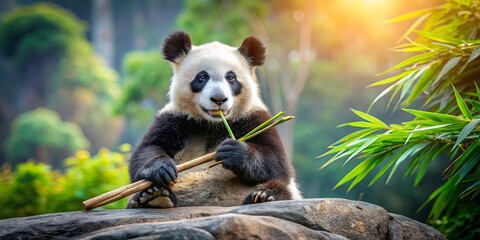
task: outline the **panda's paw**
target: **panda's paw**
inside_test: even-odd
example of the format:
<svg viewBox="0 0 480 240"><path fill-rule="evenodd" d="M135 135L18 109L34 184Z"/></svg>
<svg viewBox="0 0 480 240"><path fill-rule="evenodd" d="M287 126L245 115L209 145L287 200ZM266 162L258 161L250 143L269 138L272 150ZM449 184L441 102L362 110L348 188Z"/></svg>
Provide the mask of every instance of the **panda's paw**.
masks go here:
<svg viewBox="0 0 480 240"><path fill-rule="evenodd" d="M246 143L231 139L227 139L219 145L219 146L216 150L215 160L219 161L223 161L223 167L227 169L234 170L240 169L245 162L245 160L250 154L248 147Z"/></svg>
<svg viewBox="0 0 480 240"><path fill-rule="evenodd" d="M177 201L175 193L165 187L153 186L142 192L133 197L130 201L128 208L171 208L176 206Z"/></svg>
<svg viewBox="0 0 480 240"><path fill-rule="evenodd" d="M259 189L256 190L249 194L244 200L243 204L251 204L267 202L283 200L289 200L293 198L287 186L284 182L274 179L276 180L271 180L265 184L261 184Z"/></svg>
<svg viewBox="0 0 480 240"><path fill-rule="evenodd" d="M275 195L273 190L269 189L261 189L253 192L244 200L244 204L250 204L268 202L274 201L276 200Z"/></svg>
<svg viewBox="0 0 480 240"><path fill-rule="evenodd" d="M178 176L176 166L174 160L168 157L163 157L158 159L152 163L149 167L142 170L139 175L138 179L146 179L151 181L161 186L171 188L177 180Z"/></svg>

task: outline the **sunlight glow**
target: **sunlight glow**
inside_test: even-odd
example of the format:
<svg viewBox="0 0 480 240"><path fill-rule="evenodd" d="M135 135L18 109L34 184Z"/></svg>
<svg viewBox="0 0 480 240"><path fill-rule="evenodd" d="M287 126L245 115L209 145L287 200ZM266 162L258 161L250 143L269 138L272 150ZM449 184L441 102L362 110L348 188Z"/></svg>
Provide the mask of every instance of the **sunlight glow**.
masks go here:
<svg viewBox="0 0 480 240"><path fill-rule="evenodd" d="M389 0L341 0L342 4L358 7L362 9L363 10L368 10L372 12L378 11L382 11L393 6L395 1Z"/></svg>

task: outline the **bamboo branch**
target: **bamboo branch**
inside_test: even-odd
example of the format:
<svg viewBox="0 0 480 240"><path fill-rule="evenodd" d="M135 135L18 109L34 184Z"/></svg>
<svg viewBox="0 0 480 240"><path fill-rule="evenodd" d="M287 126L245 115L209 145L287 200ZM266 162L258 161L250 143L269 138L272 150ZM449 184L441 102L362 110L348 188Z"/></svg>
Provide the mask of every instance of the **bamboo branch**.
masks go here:
<svg viewBox="0 0 480 240"><path fill-rule="evenodd" d="M118 200L132 194L136 192L142 191L147 189L154 184L150 181L144 179L138 181L114 190L105 193L95 197L87 200L82 203L87 211L110 203ZM213 160L216 152L212 152L187 162L177 165L177 172L181 172L206 162Z"/></svg>

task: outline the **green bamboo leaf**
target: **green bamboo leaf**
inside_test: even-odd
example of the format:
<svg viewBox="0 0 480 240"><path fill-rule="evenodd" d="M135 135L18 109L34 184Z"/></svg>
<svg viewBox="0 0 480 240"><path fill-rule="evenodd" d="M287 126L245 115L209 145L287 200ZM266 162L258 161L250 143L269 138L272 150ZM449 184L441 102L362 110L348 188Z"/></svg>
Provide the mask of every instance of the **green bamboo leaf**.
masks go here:
<svg viewBox="0 0 480 240"><path fill-rule="evenodd" d="M447 181L447 182L443 184L434 191L422 205L419 209L423 209L426 205L436 198L437 198L444 192L452 186L449 185L453 184L449 181Z"/></svg>
<svg viewBox="0 0 480 240"><path fill-rule="evenodd" d="M336 189L346 183L352 180L366 168L365 163L366 162L362 162L359 164L344 176L333 188L334 189Z"/></svg>
<svg viewBox="0 0 480 240"><path fill-rule="evenodd" d="M452 44L454 45L458 45L463 43L463 40L451 37L446 36L441 34L433 33L434 32L418 31L414 31L421 36L429 39L435 41L442 43Z"/></svg>
<svg viewBox="0 0 480 240"><path fill-rule="evenodd" d="M479 156L478 151L480 140L480 138L477 138L476 141L471 144L449 167L445 171L447 172L446 177L451 178L457 178L457 184L469 173L471 169L472 169L480 163L480 154Z"/></svg>
<svg viewBox="0 0 480 240"><path fill-rule="evenodd" d="M424 67L417 71L411 78L407 79L406 78L405 84L404 84L398 100L398 103L402 102L402 101L405 96L410 90L411 87L415 81L416 81L423 76L425 71L428 70L428 67Z"/></svg>
<svg viewBox="0 0 480 240"><path fill-rule="evenodd" d="M438 51L451 50L456 48L456 46L452 44L443 43L439 42L432 42L432 45L434 45L438 47L441 47L441 49L436 50Z"/></svg>
<svg viewBox="0 0 480 240"><path fill-rule="evenodd" d="M421 126L419 125L417 125L413 131L411 131L409 135L404 144L405 146L407 144L413 135L413 134L415 131L416 130Z"/></svg>
<svg viewBox="0 0 480 240"><path fill-rule="evenodd" d="M465 183L476 181L480 179L480 171L478 171L472 174L467 177L464 178L462 182Z"/></svg>
<svg viewBox="0 0 480 240"><path fill-rule="evenodd" d="M349 158L345 161L344 165L359 153L370 145L374 142L380 137L378 136L373 138L372 138L367 141L354 152L351 154Z"/></svg>
<svg viewBox="0 0 480 240"><path fill-rule="evenodd" d="M435 160L435 157L431 156L427 158L428 155L426 155L423 159L423 161L419 161L419 163L417 169L418 169L416 177L415 176L414 186L417 186L421 181L427 172L432 161ZM433 154L435 154L434 152Z"/></svg>
<svg viewBox="0 0 480 240"><path fill-rule="evenodd" d="M434 218L439 218L442 213L451 201L451 199L455 197L455 192L457 188L453 181L447 181L447 182L437 189L434 193L437 193L436 200L435 201L432 207L429 217ZM422 208L426 205L422 205L421 208ZM437 192L439 189L438 193Z"/></svg>
<svg viewBox="0 0 480 240"><path fill-rule="evenodd" d="M333 144L334 145L338 144L342 142L346 142L352 139L357 139L364 138L364 137L369 135L377 131L376 129L363 129L352 133L342 138Z"/></svg>
<svg viewBox="0 0 480 240"><path fill-rule="evenodd" d="M471 62L472 61L476 59L476 58L480 56L480 48L478 48L476 49L471 52L469 57L467 61L466 62L459 71L459 72L463 72L469 65Z"/></svg>
<svg viewBox="0 0 480 240"><path fill-rule="evenodd" d="M398 93L401 89L401 84L398 84L402 81L399 81L394 84L395 86L396 84L396 87L393 93L392 93L390 98L387 104L386 108L389 109L391 104L392 103L394 98L398 95ZM397 106L395 106L393 110L395 111L397 108Z"/></svg>
<svg viewBox="0 0 480 240"><path fill-rule="evenodd" d="M366 172L368 173L367 171L371 165L372 162L377 160L374 159L372 158L361 162L341 179L334 187L334 190L347 182L348 182L360 175Z"/></svg>
<svg viewBox="0 0 480 240"><path fill-rule="evenodd" d="M474 191L479 191L479 189L478 189L480 185L480 180L477 181L473 184L471 185L461 193L460 194L460 198L463 198L470 194Z"/></svg>
<svg viewBox="0 0 480 240"><path fill-rule="evenodd" d="M352 152L353 154L354 149L350 149L346 151L341 151L336 154L335 156L330 159L319 168L320 171L332 163L343 157L351 154Z"/></svg>
<svg viewBox="0 0 480 240"><path fill-rule="evenodd" d="M480 102L478 101L473 100L469 100L473 107L478 111L480 111Z"/></svg>
<svg viewBox="0 0 480 240"><path fill-rule="evenodd" d="M466 63L467 66L471 61L472 61L479 57L480 55L480 47L472 51Z"/></svg>
<svg viewBox="0 0 480 240"><path fill-rule="evenodd" d="M455 183L458 184L477 166L478 166L480 159L480 155L478 155L470 154L466 157L467 161L465 161L453 175L453 179L457 179Z"/></svg>
<svg viewBox="0 0 480 240"><path fill-rule="evenodd" d="M419 25L423 23L431 14L431 12L427 12L427 13L418 18L405 32L397 41L397 43L398 43L409 35L416 29L417 29Z"/></svg>
<svg viewBox="0 0 480 240"><path fill-rule="evenodd" d="M367 86L368 87L378 86L387 84L393 82L397 81L397 80L401 79L410 74L413 74L416 69L410 69L412 70L408 70L394 76L381 80ZM379 73L378 75L380 75Z"/></svg>
<svg viewBox="0 0 480 240"><path fill-rule="evenodd" d="M447 114L431 112L424 111L411 109L402 109L405 111L417 117L424 119L431 120L439 122L448 122L457 123L461 123L466 121L465 119L460 117Z"/></svg>
<svg viewBox="0 0 480 240"><path fill-rule="evenodd" d="M442 128L452 125L450 124L440 124L442 125L428 126L430 127L417 128L409 132L413 133L416 132L431 130L434 129Z"/></svg>
<svg viewBox="0 0 480 240"><path fill-rule="evenodd" d="M385 95L391 91L391 89L396 85L392 85L390 86L384 90L372 101L367 110L367 112L368 114L371 110L374 104Z"/></svg>
<svg viewBox="0 0 480 240"><path fill-rule="evenodd" d="M393 158L379 171L371 181L368 186L370 187L371 186L377 181L378 181L379 178L383 176L388 169L395 163L396 159L397 158Z"/></svg>
<svg viewBox="0 0 480 240"><path fill-rule="evenodd" d="M429 50L428 48L420 46L414 46L410 47L405 47L401 48L397 47L393 49L393 51L398 52L406 53L423 52Z"/></svg>
<svg viewBox="0 0 480 240"><path fill-rule="evenodd" d="M480 156L478 153L479 144L480 142L480 138L477 138L461 155L450 164L444 172L445 178L452 178L452 176L458 176L458 170L468 163L474 161L476 161ZM457 178L459 182L466 174L466 172L461 172L460 174L460 178Z"/></svg>
<svg viewBox="0 0 480 240"><path fill-rule="evenodd" d="M387 70L377 75L382 75L392 71L398 69L415 64L419 64L427 62L433 59L436 55L436 53L432 52L427 52L425 53L413 56L404 60L396 65L395 65Z"/></svg>
<svg viewBox="0 0 480 240"><path fill-rule="evenodd" d="M460 133L451 151L452 151L471 133L480 122L480 119L474 119L467 124L465 126Z"/></svg>
<svg viewBox="0 0 480 240"><path fill-rule="evenodd" d="M367 141L354 152L350 156L350 158L349 156L346 162L345 160L345 164L349 161L366 148L376 141L380 137L375 137L371 139L370 139Z"/></svg>
<svg viewBox="0 0 480 240"><path fill-rule="evenodd" d="M280 117L284 114L286 113L282 111L281 111L266 121L255 128L249 132L244 136L241 138L245 138L250 136L260 130L264 128Z"/></svg>
<svg viewBox="0 0 480 240"><path fill-rule="evenodd" d="M399 156L396 160L394 165L386 181L386 185L387 184L391 181L390 180L394 173L397 169L400 164L409 157L414 155L428 145L427 143L420 143L407 148L406 146L405 151L400 152Z"/></svg>
<svg viewBox="0 0 480 240"><path fill-rule="evenodd" d="M477 84L476 83L475 81L474 83L476 88L477 94L478 99L480 100L480 90Z"/></svg>
<svg viewBox="0 0 480 240"><path fill-rule="evenodd" d="M259 135L264 132L265 132L278 125L282 123L296 118L293 116L285 116L287 117L283 117L268 125L269 126L264 126L263 128L256 131L247 136L245 136L239 139L239 141L247 141L254 137L258 136Z"/></svg>
<svg viewBox="0 0 480 240"><path fill-rule="evenodd" d="M329 155L336 153L345 151L344 146L342 145L338 146L329 146L330 150L326 152L321 155L316 157L317 159L322 158Z"/></svg>
<svg viewBox="0 0 480 240"><path fill-rule="evenodd" d="M352 141L351 141L344 146L348 148L354 147L358 147L362 145L366 142L370 140L372 138L358 138L360 139L356 139Z"/></svg>
<svg viewBox="0 0 480 240"><path fill-rule="evenodd" d="M451 58L444 66L433 82L433 84L435 84L440 80L449 72L460 62L462 58L460 57L453 57L455 58Z"/></svg>
<svg viewBox="0 0 480 240"><path fill-rule="evenodd" d="M420 16L424 15L431 12L436 9L438 8L436 7L432 8L427 8L409 12L405 14L401 15L391 19L388 20L384 23L394 23L403 21L419 17Z"/></svg>
<svg viewBox="0 0 480 240"><path fill-rule="evenodd" d="M456 89L452 83L452 86L457 103L458 106L464 116L469 120L473 119L470 111L467 106L465 102Z"/></svg>
<svg viewBox="0 0 480 240"><path fill-rule="evenodd" d="M419 96L420 93L426 90L432 81L433 77L438 73L438 69L440 68L440 61L434 61L430 66L426 67L427 71L423 74L422 75L408 97L405 102L405 105L410 105L413 101L415 99Z"/></svg>
<svg viewBox="0 0 480 240"><path fill-rule="evenodd" d="M366 165L366 169L356 176L347 190L348 191L349 191L365 178L381 161L381 159L372 158L363 162L367 162Z"/></svg>
<svg viewBox="0 0 480 240"><path fill-rule="evenodd" d="M377 118L371 115L358 110L352 109L351 109L356 115L363 119L367 121L375 124L382 127L383 128L387 129L388 127L387 125Z"/></svg>
<svg viewBox="0 0 480 240"><path fill-rule="evenodd" d="M339 127L343 127L347 126L360 128L371 129L379 129L379 128L378 124L368 122L360 121L356 121L354 122L350 122L339 125L337 126Z"/></svg>
<svg viewBox="0 0 480 240"><path fill-rule="evenodd" d="M441 153L449 146L447 145L440 145L438 148L437 145L433 145L428 151L423 154L421 154L416 158L420 161L417 161L417 163L418 169L416 177L415 176L414 186L417 186L421 181L427 172L432 161L434 161L438 156Z"/></svg>

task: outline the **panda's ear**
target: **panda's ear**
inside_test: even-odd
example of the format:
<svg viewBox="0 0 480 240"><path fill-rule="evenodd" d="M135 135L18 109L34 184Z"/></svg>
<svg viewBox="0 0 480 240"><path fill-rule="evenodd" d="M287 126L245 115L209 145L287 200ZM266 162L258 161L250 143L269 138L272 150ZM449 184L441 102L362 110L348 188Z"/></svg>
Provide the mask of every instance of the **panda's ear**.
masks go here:
<svg viewBox="0 0 480 240"><path fill-rule="evenodd" d="M177 63L181 62L184 57L188 54L192 47L192 43L188 34L182 31L178 31L169 35L164 41L162 47L162 51L163 57L167 60L172 62Z"/></svg>
<svg viewBox="0 0 480 240"><path fill-rule="evenodd" d="M263 65L264 62L266 57L266 49L262 42L256 38L254 37L248 37L243 41L241 46L237 49L246 59L250 66L258 66Z"/></svg>

